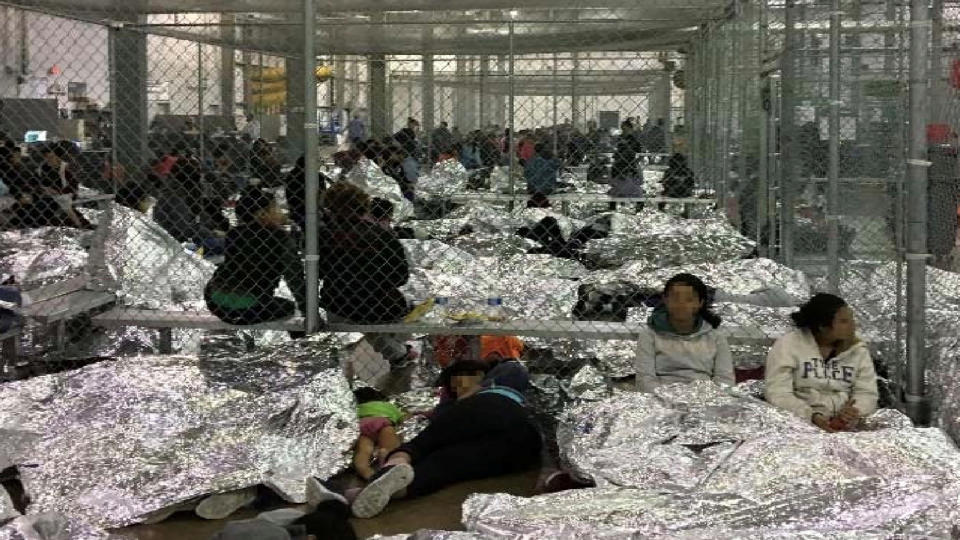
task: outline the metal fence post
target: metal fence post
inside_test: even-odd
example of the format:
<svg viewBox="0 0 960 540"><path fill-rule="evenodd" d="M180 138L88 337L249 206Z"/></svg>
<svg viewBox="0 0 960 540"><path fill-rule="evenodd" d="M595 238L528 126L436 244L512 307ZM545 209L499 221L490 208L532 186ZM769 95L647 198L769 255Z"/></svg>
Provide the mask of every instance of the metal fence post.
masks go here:
<svg viewBox="0 0 960 540"><path fill-rule="evenodd" d="M199 41L197 44L197 67L198 117L199 145L199 158L202 164L205 159L205 142L204 138L205 130L204 107L203 47Z"/></svg>
<svg viewBox="0 0 960 540"><path fill-rule="evenodd" d="M828 262L828 281L831 292L839 291L840 266L839 257L839 153L840 119L840 27L841 21L840 0L832 0L830 19L829 63L830 84L829 89L829 150L827 208Z"/></svg>
<svg viewBox="0 0 960 540"><path fill-rule="evenodd" d="M303 127L304 131L305 158L304 173L306 177L306 212L305 221L306 229L305 256L307 313L305 315L307 332L318 331L319 323L318 308L319 298L318 210L318 174L317 159L318 137L317 96L316 74L315 25L314 0L304 0L304 78L305 82L304 123Z"/></svg>
<svg viewBox="0 0 960 540"><path fill-rule="evenodd" d="M928 32L930 23L927 0L911 0L909 85L909 134L907 167L908 175L907 198L907 252L905 256L907 264L907 368L904 397L907 413L917 423L925 426L929 421L928 399L926 395L925 374L925 299L927 252L927 174L930 163L927 156L926 130L928 98Z"/></svg>
<svg viewBox="0 0 960 540"><path fill-rule="evenodd" d="M781 209L780 218L780 259L785 265L792 266L794 261L794 251L793 232L795 217L795 197L797 179L795 161L795 90L796 14L795 0L785 0L784 44L781 59L781 115L780 152L782 166L780 188Z"/></svg>
<svg viewBox="0 0 960 540"><path fill-rule="evenodd" d="M515 204L516 182L514 174L517 167L516 161L517 157L514 147L514 143L516 138L515 127L515 81L514 77L515 73L514 34L514 23L511 19L509 23L509 52L508 65L509 73L508 78L509 84L508 107L508 116L509 134L507 140L507 149L509 162L508 167L509 182L511 199L510 205L510 209L513 210Z"/></svg>

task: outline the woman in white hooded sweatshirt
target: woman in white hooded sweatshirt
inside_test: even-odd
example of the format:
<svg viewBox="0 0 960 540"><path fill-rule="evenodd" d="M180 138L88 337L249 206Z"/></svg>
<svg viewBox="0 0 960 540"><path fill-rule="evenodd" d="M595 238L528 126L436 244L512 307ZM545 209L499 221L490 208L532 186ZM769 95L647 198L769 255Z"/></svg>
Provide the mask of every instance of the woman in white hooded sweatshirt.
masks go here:
<svg viewBox="0 0 960 540"><path fill-rule="evenodd" d="M675 383L687 383L697 380L711 380L719 384L733 385L735 381L731 353L726 338L717 329L721 322L721 318L711 311L708 287L698 278L690 274L678 274L666 282L663 294L663 304L655 309L648 321L648 326L640 336L636 363L637 387L639 391L650 392L660 385Z"/></svg>
<svg viewBox="0 0 960 540"><path fill-rule="evenodd" d="M829 432L855 430L862 418L876 411L878 394L875 369L866 345L857 338L853 312L842 299L834 295L821 293L814 296L791 316L798 328L777 340L767 358L765 374L765 397L769 403L792 412Z"/></svg>

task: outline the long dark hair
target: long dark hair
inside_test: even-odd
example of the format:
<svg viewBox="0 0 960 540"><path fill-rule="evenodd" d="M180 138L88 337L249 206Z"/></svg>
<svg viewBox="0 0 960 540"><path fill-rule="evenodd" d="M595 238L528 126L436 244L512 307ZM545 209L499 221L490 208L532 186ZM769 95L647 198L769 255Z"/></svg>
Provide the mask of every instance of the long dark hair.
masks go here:
<svg viewBox="0 0 960 540"><path fill-rule="evenodd" d="M441 373L439 379L439 385L450 391L451 387L452 377L459 375L481 373L485 375L491 367L486 363L474 360L459 360L446 367Z"/></svg>
<svg viewBox="0 0 960 540"><path fill-rule="evenodd" d="M811 331L813 333L818 333L822 328L831 326L836 315L839 310L847 305L843 299L835 295L827 293L818 293L800 307L799 311L791 314L791 318L797 327Z"/></svg>
<svg viewBox="0 0 960 540"><path fill-rule="evenodd" d="M703 301L703 305L697 315L715 328L719 327L722 321L721 317L712 311L713 296L704 282L699 278L691 274L682 273L674 276L667 281L662 294L665 298L671 287L675 285L684 285L689 286L694 289L698 296Z"/></svg>

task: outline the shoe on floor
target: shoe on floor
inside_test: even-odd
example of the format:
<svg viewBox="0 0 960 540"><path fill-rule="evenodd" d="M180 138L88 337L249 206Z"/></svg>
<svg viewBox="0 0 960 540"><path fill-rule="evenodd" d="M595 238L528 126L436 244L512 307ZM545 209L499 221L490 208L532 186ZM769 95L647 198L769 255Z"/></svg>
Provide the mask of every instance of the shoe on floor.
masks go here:
<svg viewBox="0 0 960 540"><path fill-rule="evenodd" d="M321 481L314 477L308 477L306 483L306 493L308 504L313 507L315 507L324 502L331 500L336 500L341 502L345 505L350 505L344 496L333 491L327 488Z"/></svg>
<svg viewBox="0 0 960 540"><path fill-rule="evenodd" d="M543 493L554 493L574 489L580 489L594 487L595 483L591 481L582 481L572 476L569 472L560 470L554 472L548 476L544 482L543 489Z"/></svg>
<svg viewBox="0 0 960 540"><path fill-rule="evenodd" d="M381 513L388 503L393 495L405 489L414 479L414 471L411 465L405 464L399 464L383 469L375 475L371 481L357 496L352 505L353 514L359 518L371 518Z"/></svg>
<svg viewBox="0 0 960 540"><path fill-rule="evenodd" d="M199 517L210 520L217 520L226 518L241 508L253 503L256 499L257 492L256 487L251 487L229 492L211 495L202 500L197 506L195 512Z"/></svg>
<svg viewBox="0 0 960 540"><path fill-rule="evenodd" d="M193 510L196 506L196 499L191 499L186 501L160 509L145 515L140 523L148 525L162 522L177 512L182 511Z"/></svg>

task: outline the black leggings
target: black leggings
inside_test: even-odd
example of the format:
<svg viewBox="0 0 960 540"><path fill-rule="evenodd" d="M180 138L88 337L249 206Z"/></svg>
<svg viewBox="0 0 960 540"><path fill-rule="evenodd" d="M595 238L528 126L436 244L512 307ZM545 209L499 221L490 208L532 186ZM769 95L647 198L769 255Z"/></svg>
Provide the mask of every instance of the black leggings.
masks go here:
<svg viewBox="0 0 960 540"><path fill-rule="evenodd" d="M289 318L295 314L296 304L290 300L274 297L244 309L227 309L211 301L209 292L205 290L205 298L208 309L221 320L231 325L249 325Z"/></svg>
<svg viewBox="0 0 960 540"><path fill-rule="evenodd" d="M414 471L414 480L407 488L407 495L412 497L426 495L454 483L496 476L528 469L538 461L541 444L541 437L524 407L507 397L495 394L479 394L458 402L442 413L417 436L396 450L409 453Z"/></svg>

